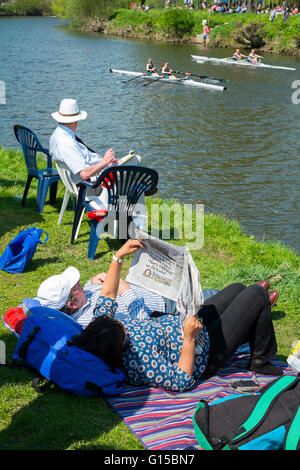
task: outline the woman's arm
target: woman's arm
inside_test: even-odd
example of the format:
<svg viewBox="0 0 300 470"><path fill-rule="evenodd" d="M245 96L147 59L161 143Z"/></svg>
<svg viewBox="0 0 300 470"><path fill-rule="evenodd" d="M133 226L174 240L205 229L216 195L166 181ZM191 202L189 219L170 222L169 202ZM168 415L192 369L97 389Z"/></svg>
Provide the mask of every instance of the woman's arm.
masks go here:
<svg viewBox="0 0 300 470"><path fill-rule="evenodd" d="M108 297L115 300L117 295L119 286L122 263L112 260L110 267L104 280L103 286L101 292L101 296ZM116 253L115 255L118 259L122 260L124 256L131 254L138 250L140 248L144 248L144 246L141 242L137 240L133 240L129 239Z"/></svg>
<svg viewBox="0 0 300 470"><path fill-rule="evenodd" d="M196 339L203 327L201 323L197 317L193 317L189 316L186 320L184 326L184 335L181 355L178 363L178 367L180 368L188 374L191 375L193 374L195 357L195 343Z"/></svg>

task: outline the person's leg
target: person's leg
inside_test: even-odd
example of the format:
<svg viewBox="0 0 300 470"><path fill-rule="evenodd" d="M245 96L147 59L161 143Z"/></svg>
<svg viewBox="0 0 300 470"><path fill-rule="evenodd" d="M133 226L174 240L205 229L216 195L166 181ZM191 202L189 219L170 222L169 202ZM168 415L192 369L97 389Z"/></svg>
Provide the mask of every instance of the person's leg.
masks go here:
<svg viewBox="0 0 300 470"><path fill-rule="evenodd" d="M223 313L226 309L233 301L246 287L243 283L233 283L208 298L206 298L202 307L198 313L198 316L200 316L206 326L218 319Z"/></svg>
<svg viewBox="0 0 300 470"><path fill-rule="evenodd" d="M210 337L210 355L206 373L210 376L226 363L234 353L239 346L249 341L251 354L251 362L250 369L258 372L274 375L279 374L281 370L268 362L271 357L273 357L277 350L276 341L272 321L270 304L268 292L260 286L256 285L251 286L243 289L239 293L226 308L223 312L218 311L222 303L219 298L222 292L216 295L218 303L215 307L215 311L219 312L219 316L209 323L203 319L209 317L206 311L207 307L204 305L202 310L199 314L202 318ZM208 307L212 310L211 306Z"/></svg>

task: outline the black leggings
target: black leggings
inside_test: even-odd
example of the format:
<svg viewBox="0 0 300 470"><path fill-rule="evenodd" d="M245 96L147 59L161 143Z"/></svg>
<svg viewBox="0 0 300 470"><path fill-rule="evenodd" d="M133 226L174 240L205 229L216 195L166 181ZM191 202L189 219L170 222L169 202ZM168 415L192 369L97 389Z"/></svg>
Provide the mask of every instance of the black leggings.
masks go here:
<svg viewBox="0 0 300 470"><path fill-rule="evenodd" d="M260 286L255 284L247 287L242 284L235 283L230 285L212 297L206 300L203 306L198 313L207 329L210 339L210 351L207 368L206 367L205 376L212 375L229 360L239 346L249 342L251 355L251 359L256 365L263 364L273 357L277 350L276 340L272 321L270 304L268 292Z"/></svg>

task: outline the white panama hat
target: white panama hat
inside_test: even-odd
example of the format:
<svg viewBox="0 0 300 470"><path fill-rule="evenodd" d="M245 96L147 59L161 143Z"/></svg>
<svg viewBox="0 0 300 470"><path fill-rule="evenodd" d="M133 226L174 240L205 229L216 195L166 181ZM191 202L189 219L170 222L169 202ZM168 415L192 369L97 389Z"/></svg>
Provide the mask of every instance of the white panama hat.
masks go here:
<svg viewBox="0 0 300 470"><path fill-rule="evenodd" d="M80 120L86 119L87 115L87 111L80 111L76 99L63 99L60 104L59 111L51 113L51 115L57 122L62 123L71 123Z"/></svg>
<svg viewBox="0 0 300 470"><path fill-rule="evenodd" d="M41 303L39 304L55 309L59 310L66 304L70 294L70 291L79 280L80 278L80 273L76 267L70 266L62 273L58 275L54 275L45 280L39 287L36 299Z"/></svg>

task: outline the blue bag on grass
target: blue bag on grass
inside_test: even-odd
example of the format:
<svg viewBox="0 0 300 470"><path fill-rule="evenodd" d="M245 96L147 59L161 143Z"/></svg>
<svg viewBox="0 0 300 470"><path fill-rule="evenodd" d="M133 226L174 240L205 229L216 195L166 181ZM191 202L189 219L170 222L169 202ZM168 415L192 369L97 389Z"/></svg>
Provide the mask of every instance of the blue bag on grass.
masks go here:
<svg viewBox="0 0 300 470"><path fill-rule="evenodd" d="M124 373L118 369L114 371L100 358L72 344L72 337L81 333L82 327L67 315L54 309L40 306L34 307L28 312L28 316L25 321L15 350L12 359L22 361L40 374L44 378L66 391L77 395L88 396L117 395L122 392L124 385Z"/></svg>
<svg viewBox="0 0 300 470"><path fill-rule="evenodd" d="M0 269L7 272L12 273L22 273L24 270L27 264L33 257L38 243L43 244L47 242L49 235L44 230L33 227L31 227L20 232L7 246L0 259ZM42 233L46 233L46 238L43 243L40 238Z"/></svg>

